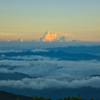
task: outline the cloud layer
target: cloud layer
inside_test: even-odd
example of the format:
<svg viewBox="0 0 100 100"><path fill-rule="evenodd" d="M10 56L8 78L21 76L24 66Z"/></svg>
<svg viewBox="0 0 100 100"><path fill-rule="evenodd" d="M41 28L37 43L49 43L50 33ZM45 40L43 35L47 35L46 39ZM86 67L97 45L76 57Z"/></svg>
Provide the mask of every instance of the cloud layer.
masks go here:
<svg viewBox="0 0 100 100"><path fill-rule="evenodd" d="M20 51L21 53L24 51L16 50L10 50L2 51L1 49L0 54L1 52L0 59L0 73L4 73L4 74L8 73L13 73L17 74L15 72L21 73L25 75L29 75L30 76L28 79L27 77L25 77L19 80L0 80L0 87L4 86L16 88L29 88L38 90L52 88L76 88L89 86L95 88L100 88L100 62L96 60L84 60L76 61L60 60L57 58L52 58L43 56L35 55L27 55L27 53L26 52L23 56L19 55L19 54ZM37 52L39 53L40 52L42 53L50 51L43 49L34 49L30 51L35 53L34 54ZM7 56L3 53L12 53L13 55L14 51L18 55L14 56ZM32 78L30 78L30 77L34 77ZM13 79L12 77L11 79Z"/></svg>
<svg viewBox="0 0 100 100"><path fill-rule="evenodd" d="M89 86L96 88L100 88L100 75L99 77L100 69L100 62L95 60L71 61L65 61L47 57L39 56L35 55L25 56L19 56L7 57L3 55L1 55L0 66L0 73L12 73L16 72L23 73L27 75L29 75L33 77L37 77L35 78L29 79L31 78L25 78L21 80L0 80L0 87L5 86L17 88L27 88L38 89L55 88L75 88ZM39 52L38 50L32 51L35 52ZM49 51L41 50L44 52L48 52ZM6 59L5 61L3 58L3 57Z"/></svg>
<svg viewBox="0 0 100 100"><path fill-rule="evenodd" d="M87 80L84 79L80 80L74 80L70 82L66 81L62 81L55 79L47 79L41 78L31 79L25 78L21 80L1 80L0 83L0 87L4 86L16 88L27 88L39 90L43 89L52 88L60 89L63 88L73 88L88 87L86 86L96 88L100 88L100 77L93 77Z"/></svg>

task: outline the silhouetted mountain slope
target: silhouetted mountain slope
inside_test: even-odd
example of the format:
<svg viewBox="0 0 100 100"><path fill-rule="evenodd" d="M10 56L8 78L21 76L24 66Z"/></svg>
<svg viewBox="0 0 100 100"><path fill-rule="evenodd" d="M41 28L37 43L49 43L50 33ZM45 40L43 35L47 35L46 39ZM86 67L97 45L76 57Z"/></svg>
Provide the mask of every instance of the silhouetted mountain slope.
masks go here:
<svg viewBox="0 0 100 100"><path fill-rule="evenodd" d="M43 96L47 98L51 98L52 100L56 100L62 98L70 96L73 97L71 96L76 96L77 97L80 93L81 98L83 98L87 100L91 100L89 99L92 98L95 100L97 99L98 100L100 99L100 87L99 89L88 87L74 88L69 88L55 89L51 88L53 89L47 89L39 90L25 89L18 89L3 87L5 88L1 87L0 90L2 90L13 93L17 94L24 95L32 97L35 96L42 97ZM27 100L29 100L28 98Z"/></svg>
<svg viewBox="0 0 100 100"><path fill-rule="evenodd" d="M22 100L34 100L32 99L34 98L25 96L19 95L15 95L15 94L3 91L0 91L0 100L15 100L19 98Z"/></svg>

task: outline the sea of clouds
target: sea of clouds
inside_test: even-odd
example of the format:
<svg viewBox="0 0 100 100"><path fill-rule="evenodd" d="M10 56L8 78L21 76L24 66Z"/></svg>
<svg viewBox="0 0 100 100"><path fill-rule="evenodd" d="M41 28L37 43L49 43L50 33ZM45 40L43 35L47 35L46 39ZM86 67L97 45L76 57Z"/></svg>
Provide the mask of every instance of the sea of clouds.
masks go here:
<svg viewBox="0 0 100 100"><path fill-rule="evenodd" d="M16 72L25 74L34 77L32 78L24 78L20 80L0 80L0 87L4 86L16 88L26 88L39 90L43 89L52 88L74 88L85 87L89 86L95 88L100 88L100 61L94 60L84 60L76 61L60 60L56 58L45 57L43 56L33 55L27 56L29 55L21 56L6 57L4 54L0 56L0 73L14 73ZM41 50L44 52L49 52L46 50ZM34 49L33 52L36 52ZM38 53L39 51L38 49L37 51ZM19 51L17 52L21 52L23 51Z"/></svg>

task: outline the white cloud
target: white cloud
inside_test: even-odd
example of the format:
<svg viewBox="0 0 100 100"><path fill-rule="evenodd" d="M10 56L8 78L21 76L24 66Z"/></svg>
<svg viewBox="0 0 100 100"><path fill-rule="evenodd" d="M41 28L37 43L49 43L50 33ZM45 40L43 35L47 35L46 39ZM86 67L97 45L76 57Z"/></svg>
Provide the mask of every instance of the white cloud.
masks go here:
<svg viewBox="0 0 100 100"><path fill-rule="evenodd" d="M23 51L20 50L0 50L0 53L4 53L13 52L18 52L16 53L21 52Z"/></svg>
<svg viewBox="0 0 100 100"><path fill-rule="evenodd" d="M49 52L49 50L41 49L33 49L32 52Z"/></svg>
<svg viewBox="0 0 100 100"><path fill-rule="evenodd" d="M33 60L33 61L36 60L49 60L53 59L53 58L42 56L36 55L33 55L29 56L20 56L14 57L16 56L11 57L7 57L9 58L13 60L13 59L20 60L30 60L28 61ZM56 57L55 59L57 59Z"/></svg>
<svg viewBox="0 0 100 100"><path fill-rule="evenodd" d="M11 86L21 88L31 88L36 89L53 88L68 88L66 87L74 88L86 86L92 86L90 87L100 88L100 77L88 77L91 75L99 75L100 71L100 62L95 60L83 61L65 61L51 58L47 57L37 56L31 55L33 56L27 56L9 57L9 58L13 60L0 60L0 72L5 73L14 72L18 72L30 75L30 76L37 77L36 79L28 79L18 80L20 81L11 80L7 81L3 80L0 81L0 86ZM4 67L5 65L5 69ZM22 60L19 60L20 59ZM36 59L38 60L35 60Z"/></svg>
<svg viewBox="0 0 100 100"><path fill-rule="evenodd" d="M74 88L85 87L89 86L95 88L100 88L100 77L93 77L87 80L82 79L84 80L74 80L70 82L66 81L62 81L54 79L46 79L42 78L30 79L27 78L20 80L15 81L17 80L5 80L7 81L3 80L0 80L0 87L4 86L16 88L27 88L39 90L44 89L51 88L55 89L53 88L59 88L57 89L64 88Z"/></svg>
<svg viewBox="0 0 100 100"><path fill-rule="evenodd" d="M99 74L100 68L100 62L95 60L85 61L61 61L56 59L52 59L47 57L37 56L27 56L23 57L17 57L24 60L1 60L0 62L0 66L2 66L2 65L7 67L8 65L8 69L11 69L12 67L12 71L17 72L28 74L35 77L46 77L50 78L65 79L67 78L67 80L71 80L75 78L81 78L83 76L91 75L95 74ZM31 59L35 59L36 58L39 60L35 61ZM28 61L31 60L33 61Z"/></svg>

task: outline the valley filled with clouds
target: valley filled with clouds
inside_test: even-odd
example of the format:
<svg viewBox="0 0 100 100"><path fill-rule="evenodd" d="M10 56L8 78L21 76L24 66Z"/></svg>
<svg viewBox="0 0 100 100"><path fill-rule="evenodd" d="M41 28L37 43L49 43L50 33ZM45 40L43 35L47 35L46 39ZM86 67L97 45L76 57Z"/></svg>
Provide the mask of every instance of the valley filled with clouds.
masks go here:
<svg viewBox="0 0 100 100"><path fill-rule="evenodd" d="M48 98L52 98L54 100L58 98L63 98L67 96L78 96L79 94L84 98L88 99L93 98L97 98L97 100L100 96L99 95L100 88L100 51L98 51L99 46L95 46L95 48L96 49L90 49L94 47L85 47L81 46L79 47L62 47L54 48L42 49L20 50L15 49L13 50L0 50L0 90L6 91L17 94L29 96L34 96L32 95L39 96L44 96ZM89 95L90 93L94 93L96 95Z"/></svg>
<svg viewBox="0 0 100 100"><path fill-rule="evenodd" d="M28 52L30 52L30 56L28 53L24 53L23 55L23 51L7 51L1 52L0 61L0 74L2 73L6 75L7 73L8 75L12 73L12 76L9 78L5 80L0 78L0 87L4 86L8 87L19 88L29 88L37 90L52 88L58 89L65 88L74 88L87 87L100 88L100 61L95 59L89 60L65 60L55 57L50 57L45 55L51 51L43 49L45 50L39 49L41 50L33 50ZM16 72L20 74L20 73L30 77L25 77L25 76L17 80L13 78L16 73ZM16 54L15 56L11 55L10 54L14 52ZM42 54L43 52L44 56L41 56L41 52ZM35 55L31 55L31 53L34 53ZM37 51L40 55L39 54L37 55L36 56ZM19 76L20 78L20 75Z"/></svg>

